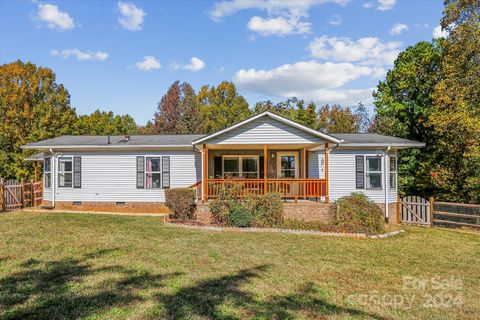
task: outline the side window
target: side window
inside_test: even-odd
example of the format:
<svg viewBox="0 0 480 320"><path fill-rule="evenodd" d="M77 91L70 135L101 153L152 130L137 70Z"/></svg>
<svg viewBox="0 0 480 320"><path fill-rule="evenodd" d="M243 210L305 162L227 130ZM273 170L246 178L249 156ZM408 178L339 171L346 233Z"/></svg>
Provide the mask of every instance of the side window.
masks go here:
<svg viewBox="0 0 480 320"><path fill-rule="evenodd" d="M52 183L51 170L51 158L45 158L44 161L44 187L47 188L51 188Z"/></svg>
<svg viewBox="0 0 480 320"><path fill-rule="evenodd" d="M156 189L161 188L161 176L160 157L147 157L146 159L145 174L146 189Z"/></svg>
<svg viewBox="0 0 480 320"><path fill-rule="evenodd" d="M366 180L366 189L382 189L382 174L381 157L373 156L366 156L366 170L365 174Z"/></svg>
<svg viewBox="0 0 480 320"><path fill-rule="evenodd" d="M61 157L59 158L58 159L58 186L60 187L71 188L73 185L73 163L72 158L68 157Z"/></svg>
<svg viewBox="0 0 480 320"><path fill-rule="evenodd" d="M393 189L397 188L397 162L396 157L390 157L390 161L389 172L390 170L389 179L389 187Z"/></svg>

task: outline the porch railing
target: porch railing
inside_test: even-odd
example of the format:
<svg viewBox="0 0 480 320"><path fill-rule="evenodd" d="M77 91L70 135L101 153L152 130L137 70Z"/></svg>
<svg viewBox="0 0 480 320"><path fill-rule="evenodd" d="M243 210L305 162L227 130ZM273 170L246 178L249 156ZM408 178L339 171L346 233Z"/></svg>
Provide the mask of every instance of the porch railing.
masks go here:
<svg viewBox="0 0 480 320"><path fill-rule="evenodd" d="M309 179L305 178L297 179L289 179L279 178L277 179L270 178L266 179L207 179L206 184L207 198L217 197L220 189L225 186L238 186L233 189L237 197L243 197L252 194L261 194L273 192L280 193L282 198L291 198L295 199L302 198L318 198L325 197L327 188L325 179Z"/></svg>

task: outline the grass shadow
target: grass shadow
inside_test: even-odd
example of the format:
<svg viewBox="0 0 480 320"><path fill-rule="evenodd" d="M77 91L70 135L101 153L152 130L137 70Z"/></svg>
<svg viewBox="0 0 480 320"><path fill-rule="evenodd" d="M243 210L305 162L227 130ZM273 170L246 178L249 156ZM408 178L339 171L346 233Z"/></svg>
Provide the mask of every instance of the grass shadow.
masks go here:
<svg viewBox="0 0 480 320"><path fill-rule="evenodd" d="M145 299L135 293L137 289L142 289L148 287L160 287L169 278L181 275L177 273L159 275L129 270L117 265L98 268L93 266L91 259L100 257L109 253L115 249L101 250L86 254L80 258L72 258L53 261L41 262L31 258L20 265L25 269L0 279L0 319L53 319L82 318L111 308L115 306L125 306ZM100 290L87 291L83 293L71 289L80 284L89 276L104 272L109 273L121 274L121 278L108 285L101 286Z"/></svg>

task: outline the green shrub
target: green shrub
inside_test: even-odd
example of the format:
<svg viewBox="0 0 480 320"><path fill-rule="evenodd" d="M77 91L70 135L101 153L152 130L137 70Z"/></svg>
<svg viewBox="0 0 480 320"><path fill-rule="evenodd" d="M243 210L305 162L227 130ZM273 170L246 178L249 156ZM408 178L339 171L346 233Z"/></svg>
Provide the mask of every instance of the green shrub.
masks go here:
<svg viewBox="0 0 480 320"><path fill-rule="evenodd" d="M244 204L247 209L253 214L253 225L257 227L278 227L282 225L283 219L283 207L282 200L280 194L276 193L268 193L264 195L255 195L249 196L244 200Z"/></svg>
<svg viewBox="0 0 480 320"><path fill-rule="evenodd" d="M353 193L348 196L343 197L336 201L335 205L336 209L335 220L335 224L351 232L356 232L370 234L380 233L384 231L384 216L382 211L375 203L371 201L362 193Z"/></svg>
<svg viewBox="0 0 480 320"><path fill-rule="evenodd" d="M166 206L172 211L172 217L175 219L192 219L195 207L195 190L188 188L177 188L173 189L165 189Z"/></svg>
<svg viewBox="0 0 480 320"><path fill-rule="evenodd" d="M244 207L240 205L234 205L230 210L228 216L228 223L230 226L237 227L249 227L251 224L253 219L252 215L253 214Z"/></svg>
<svg viewBox="0 0 480 320"><path fill-rule="evenodd" d="M235 198L234 195L238 187L234 186L227 186L229 185L220 187L217 191L217 196L210 203L210 213L212 217L212 222L216 224L224 225L228 224L228 217L231 209L238 205L238 199Z"/></svg>
<svg viewBox="0 0 480 320"><path fill-rule="evenodd" d="M234 196L235 194L239 194L239 186L235 185L231 186L227 185L220 188L217 193L219 195L210 202L210 211L212 218L212 222L217 224L237 226L232 221L237 219L231 219L232 214L236 216L241 216L246 219L247 214L244 212L248 212L249 216L248 225L259 227L276 227L281 225L283 209L281 198L279 194L271 193L263 195L249 195L241 199Z"/></svg>

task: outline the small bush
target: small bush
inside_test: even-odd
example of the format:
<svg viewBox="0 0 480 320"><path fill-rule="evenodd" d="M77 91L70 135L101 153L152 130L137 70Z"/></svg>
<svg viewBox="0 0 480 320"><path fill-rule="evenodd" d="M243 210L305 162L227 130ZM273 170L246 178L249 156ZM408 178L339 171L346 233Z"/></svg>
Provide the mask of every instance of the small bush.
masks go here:
<svg viewBox="0 0 480 320"><path fill-rule="evenodd" d="M253 218L251 212L249 211L244 207L240 205L236 205L230 209L228 216L228 223L230 226L237 227L248 227L251 225Z"/></svg>
<svg viewBox="0 0 480 320"><path fill-rule="evenodd" d="M244 202L245 207L253 214L253 225L257 227L278 227L282 225L283 219L283 207L282 200L280 194L276 193L268 193L264 195L253 195L246 198Z"/></svg>
<svg viewBox="0 0 480 320"><path fill-rule="evenodd" d="M188 188L176 188L174 189L166 189L165 192L166 201L166 205L172 212L172 217L175 219L181 219L183 220L188 219L192 219L195 207L195 190Z"/></svg>
<svg viewBox="0 0 480 320"><path fill-rule="evenodd" d="M218 191L218 196L210 202L210 212L212 217L213 223L217 224L224 225L228 224L228 217L230 212L232 208L238 205L238 200L233 196L236 192L237 188L236 186L221 186Z"/></svg>
<svg viewBox="0 0 480 320"><path fill-rule="evenodd" d="M343 229L361 233L372 234L380 233L384 231L384 216L382 211L375 203L371 201L362 193L352 193L351 195L343 197L336 201L335 206L336 206L335 223Z"/></svg>
<svg viewBox="0 0 480 320"><path fill-rule="evenodd" d="M283 209L281 198L279 194L270 193L263 195L249 195L241 199L234 196L235 194L239 194L239 186L235 185L229 186L228 185L221 187L218 191L218 196L210 202L210 212L212 217L213 223L224 225L239 226L237 222L237 216L241 216L243 220L248 221L248 226L265 227L276 227L281 225ZM233 214L236 218L231 218ZM245 224L244 222L239 224Z"/></svg>

